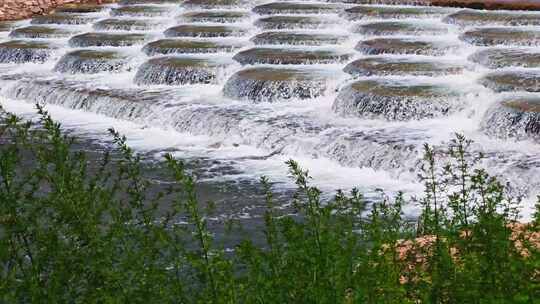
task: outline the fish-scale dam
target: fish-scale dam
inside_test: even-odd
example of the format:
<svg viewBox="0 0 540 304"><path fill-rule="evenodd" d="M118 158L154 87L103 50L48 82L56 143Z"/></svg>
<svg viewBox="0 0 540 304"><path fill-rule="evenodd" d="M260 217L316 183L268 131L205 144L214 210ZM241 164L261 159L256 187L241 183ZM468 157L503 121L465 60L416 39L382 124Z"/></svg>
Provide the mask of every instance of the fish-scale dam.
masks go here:
<svg viewBox="0 0 540 304"><path fill-rule="evenodd" d="M443 148L457 131L474 140L473 150L486 154L485 164L491 172L513 183L517 194L533 199L540 185L540 11L493 11L394 4L400 1L360 1L123 0L116 4L102 6L82 5L60 7L50 14L27 20L0 23L0 100L8 110L24 112L37 102L64 111L63 117L72 122L86 121L85 128L97 117L130 122L130 131L141 129L141 140L156 144L155 149L187 151L237 167L237 178L266 174L278 167L287 174L282 162L288 158L297 158L313 171L317 182L332 189L365 186L367 190L390 186L391 190L409 190L419 183L416 176L425 142ZM162 137L144 138L148 127L167 130ZM189 138L184 142L170 139L171 131ZM524 208L533 204L525 199Z"/></svg>

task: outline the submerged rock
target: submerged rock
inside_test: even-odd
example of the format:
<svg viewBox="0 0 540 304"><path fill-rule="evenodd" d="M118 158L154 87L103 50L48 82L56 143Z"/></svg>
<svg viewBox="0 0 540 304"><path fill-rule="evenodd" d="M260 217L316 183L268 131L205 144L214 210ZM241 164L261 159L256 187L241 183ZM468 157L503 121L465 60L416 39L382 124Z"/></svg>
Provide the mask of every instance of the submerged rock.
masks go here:
<svg viewBox="0 0 540 304"><path fill-rule="evenodd" d="M248 100L255 103L295 99L306 99L318 97L323 94L326 89L326 81L324 77L316 71L305 69L275 68L262 67L255 67L242 70L231 76L224 86L224 95L231 98Z"/></svg>
<svg viewBox="0 0 540 304"><path fill-rule="evenodd" d="M60 28L57 28L45 26L32 25L34 26L29 26L15 29L10 33L9 37L22 38L58 38L69 37L74 34L71 31Z"/></svg>
<svg viewBox="0 0 540 304"><path fill-rule="evenodd" d="M353 116L365 118L383 118L389 120L409 120L430 118L449 114L460 109L464 106L459 100L456 93L443 86L430 84L414 84L381 79L375 80L363 80L355 82L341 89L333 105L333 110L338 114L342 116Z"/></svg>
<svg viewBox="0 0 540 304"><path fill-rule="evenodd" d="M161 84L172 85L178 85L202 83L213 83L218 75L219 69L224 67L224 63L219 63L215 61L208 59L188 57L165 56L151 59L141 65L135 77L135 83L139 85L157 85Z"/></svg>
<svg viewBox="0 0 540 304"><path fill-rule="evenodd" d="M244 65L249 64L320 64L346 62L351 56L350 54L342 53L338 53L331 51L294 49L286 48L253 48L238 53L232 58L235 60Z"/></svg>
<svg viewBox="0 0 540 304"><path fill-rule="evenodd" d="M0 43L0 63L19 63L34 62L41 63L45 61L50 57L51 53L56 47L53 46L45 42L37 41L15 40Z"/></svg>
<svg viewBox="0 0 540 304"><path fill-rule="evenodd" d="M408 58L378 57L368 57L359 59L348 64L344 69L345 72L357 76L378 76L401 75L424 76L435 76L459 74L463 72L465 68L463 65L446 63L439 61L426 59Z"/></svg>
<svg viewBox="0 0 540 304"><path fill-rule="evenodd" d="M55 24L76 25L87 24L97 20L97 17L93 17L82 14L55 13L54 14L37 16L33 17L30 24Z"/></svg>
<svg viewBox="0 0 540 304"><path fill-rule="evenodd" d="M93 29L100 31L118 30L129 31L143 31L152 29L160 25L159 20L149 19L136 19L116 18L112 18L99 21L93 24Z"/></svg>
<svg viewBox="0 0 540 304"><path fill-rule="evenodd" d="M233 51L241 47L241 45L237 44L222 42L217 42L186 39L161 39L147 44L143 48L143 52L151 56L156 54L189 53L206 53L229 52Z"/></svg>
<svg viewBox="0 0 540 304"><path fill-rule="evenodd" d="M0 32L5 32L12 31L10 30L14 27L14 23L9 21L0 21Z"/></svg>
<svg viewBox="0 0 540 304"><path fill-rule="evenodd" d="M482 50L475 53L469 57L469 60L489 68L495 69L509 67L539 68L540 68L540 52L533 49L507 48L489 48L491 49Z"/></svg>
<svg viewBox="0 0 540 304"><path fill-rule="evenodd" d="M337 4L319 3L314 3L294 1L288 2L273 2L257 6L253 8L252 12L262 15L285 14L311 14L332 13L336 13L342 10L344 8L342 6Z"/></svg>
<svg viewBox="0 0 540 304"><path fill-rule="evenodd" d="M524 12L518 13L512 12L490 11L485 11L471 10L467 9L452 14L444 18L444 21L451 24L456 24L461 26L482 25L519 26L536 25L540 25L540 13L530 13Z"/></svg>
<svg viewBox="0 0 540 304"><path fill-rule="evenodd" d="M78 73L89 74L103 72L116 72L121 70L126 63L126 56L114 51L90 50L76 50L78 51L73 51L66 54L59 60L54 69L56 72L76 74Z"/></svg>
<svg viewBox="0 0 540 304"><path fill-rule="evenodd" d="M529 139L540 141L540 98L537 96L515 96L505 98L499 102L494 104L486 113L482 122L482 128L485 133L489 135L501 138L512 138L520 140Z"/></svg>
<svg viewBox="0 0 540 304"><path fill-rule="evenodd" d="M248 13L244 11L218 10L211 10L207 11L195 11L187 12L183 13L180 17L181 20L187 22L194 22L203 23L207 22L222 23L232 23L240 21L245 19L249 17Z"/></svg>
<svg viewBox="0 0 540 304"><path fill-rule="evenodd" d="M279 31L264 32L257 35L252 38L251 41L258 45L262 45L266 44L271 45L315 45L334 44L338 44L347 40L347 36L328 34L322 34L301 32Z"/></svg>
<svg viewBox="0 0 540 304"><path fill-rule="evenodd" d="M445 8L429 7L414 7L392 6L356 6L345 10L342 14L343 17L349 20L374 19L393 19L416 18L430 18L441 17L449 13L451 11Z"/></svg>
<svg viewBox="0 0 540 304"><path fill-rule="evenodd" d="M103 6L90 4L65 4L65 5L58 7L54 9L54 12L59 13L75 13L79 14L90 13L96 13L101 11L105 8Z"/></svg>
<svg viewBox="0 0 540 304"><path fill-rule="evenodd" d="M540 3L536 0L430 0L432 5L441 6L465 7L475 9L498 10L540 10Z"/></svg>
<svg viewBox="0 0 540 304"><path fill-rule="evenodd" d="M166 37L220 37L237 36L241 36L247 32L244 28L233 26L210 25L186 24L184 25L180 25L167 29L164 33Z"/></svg>
<svg viewBox="0 0 540 304"><path fill-rule="evenodd" d="M471 30L464 33L460 36L460 39L474 45L482 46L505 45L530 46L540 46L540 31L536 30L520 28L478 28L480 29Z"/></svg>
<svg viewBox="0 0 540 304"><path fill-rule="evenodd" d="M335 22L335 20L318 16L314 16L282 15L274 16L264 17L259 19L255 21L255 26L264 29L315 29L325 27Z"/></svg>
<svg viewBox="0 0 540 304"><path fill-rule="evenodd" d="M366 35L384 36L395 35L432 35L448 33L448 29L439 25L424 23L400 21L382 21L380 22L376 22L364 24L361 24L355 27L354 32Z"/></svg>
<svg viewBox="0 0 540 304"><path fill-rule="evenodd" d="M119 3L121 5L135 5L154 4L179 4L185 1L181 0L120 0Z"/></svg>
<svg viewBox="0 0 540 304"><path fill-rule="evenodd" d="M422 6L426 6L431 4L432 0L346 0L343 2L358 4L362 4L367 5L365 4L374 5L409 5Z"/></svg>
<svg viewBox="0 0 540 304"><path fill-rule="evenodd" d="M244 6L249 4L249 0L186 0L182 3L182 7L189 9L211 9L222 8L237 7Z"/></svg>
<svg viewBox="0 0 540 304"><path fill-rule="evenodd" d="M75 36L70 39L68 43L72 47L106 46L119 47L130 46L143 43L147 38L146 34L125 33L109 33L98 32L94 33L87 33Z"/></svg>
<svg viewBox="0 0 540 304"><path fill-rule="evenodd" d="M481 84L497 92L517 91L540 92L540 73L536 71L503 71L501 72L493 72L483 77L480 81Z"/></svg>
<svg viewBox="0 0 540 304"><path fill-rule="evenodd" d="M458 46L439 41L431 41L412 38L377 38L375 39L367 40L359 42L355 48L357 50L368 55L391 54L413 54L422 55L441 56L457 49Z"/></svg>
<svg viewBox="0 0 540 304"><path fill-rule="evenodd" d="M111 9L111 16L121 16L142 17L152 17L163 16L171 14L171 9L167 7L153 6L127 6L123 7L115 8Z"/></svg>

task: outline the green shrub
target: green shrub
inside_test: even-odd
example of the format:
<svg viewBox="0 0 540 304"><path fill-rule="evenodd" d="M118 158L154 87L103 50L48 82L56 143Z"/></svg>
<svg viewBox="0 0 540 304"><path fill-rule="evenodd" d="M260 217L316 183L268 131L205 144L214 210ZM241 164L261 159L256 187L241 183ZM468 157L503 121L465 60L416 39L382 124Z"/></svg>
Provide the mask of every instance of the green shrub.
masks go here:
<svg viewBox="0 0 540 304"><path fill-rule="evenodd" d="M320 190L310 185L310 175L292 160L287 163L298 192L290 198L298 214L284 215L276 208L270 183L265 177L261 179L266 196L263 247L245 239L229 254L216 242L207 224L208 212L197 199L197 181L186 169L184 163L167 154L164 160L168 173L174 181L166 191L155 193L149 190L150 183L141 173L141 160L126 144L125 138L110 130L121 157L112 161L109 153L104 154L97 165L89 166L87 154L73 149L74 142L42 108L37 107L42 119L34 125L8 113L3 114L0 132L0 210L0 302L5 303L540 303L540 203L532 224L518 224L517 209L520 200L509 195L508 187L479 167L479 156L470 154L469 141L458 134L446 151L437 151L426 145L424 163L419 174L425 185L425 196L409 203L401 193L395 198L373 203L367 203L356 189L348 194L338 191L332 200L323 200ZM422 210L416 222L403 216L402 205L417 202ZM187 224L179 224L179 219L187 219Z"/></svg>

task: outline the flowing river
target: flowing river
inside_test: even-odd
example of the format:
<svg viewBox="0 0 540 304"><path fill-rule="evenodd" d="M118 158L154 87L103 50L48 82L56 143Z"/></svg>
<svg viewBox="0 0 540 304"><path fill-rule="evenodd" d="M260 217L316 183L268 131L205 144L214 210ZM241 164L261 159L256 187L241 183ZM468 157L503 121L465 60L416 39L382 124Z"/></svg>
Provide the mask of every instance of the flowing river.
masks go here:
<svg viewBox="0 0 540 304"><path fill-rule="evenodd" d="M540 12L508 11L480 11L464 9L395 5L389 0L376 5L353 1L131 0L121 0L118 4L102 6L82 5L60 7L53 14L22 21L0 23L0 101L6 110L31 118L36 103L45 104L52 116L73 132L93 143L107 145L110 141L105 130L111 126L127 136L130 145L153 159L166 151L198 163L210 192L226 183L234 183L236 191L223 191L223 204L239 206L237 215L250 217L249 191L259 176L266 175L284 192L292 188L284 161L293 157L310 170L314 183L324 190L347 189L357 186L368 195L377 195L378 191L417 193L423 188L417 177L424 142L442 148L459 132L474 140L473 150L485 153L484 164L491 173L512 182L516 194L524 196L522 215L529 217L540 183Z"/></svg>

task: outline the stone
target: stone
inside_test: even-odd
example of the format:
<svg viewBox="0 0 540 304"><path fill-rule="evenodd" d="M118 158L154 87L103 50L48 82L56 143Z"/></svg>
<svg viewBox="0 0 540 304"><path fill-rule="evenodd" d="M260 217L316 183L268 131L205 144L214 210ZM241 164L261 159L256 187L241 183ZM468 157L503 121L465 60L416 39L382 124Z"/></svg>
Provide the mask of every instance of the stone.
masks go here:
<svg viewBox="0 0 540 304"><path fill-rule="evenodd" d="M265 48L259 47L257 48L253 48L240 52L233 57L233 59L244 65L251 64L281 64L285 65L290 64L317 64L338 63L342 63L349 60L352 54L333 52L335 51L312 50L281 48Z"/></svg>
<svg viewBox="0 0 540 304"><path fill-rule="evenodd" d="M459 46L450 44L440 41L432 41L413 38L376 38L359 42L355 48L357 50L367 55L394 54L413 54L420 55L441 56L446 54L459 48Z"/></svg>
<svg viewBox="0 0 540 304"><path fill-rule="evenodd" d="M460 35L460 39L471 44L479 46L511 45L516 46L540 46L540 31L532 29L499 27L491 27L489 28L481 28L468 31Z"/></svg>

